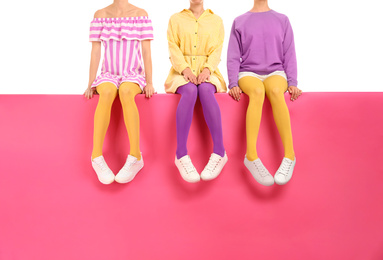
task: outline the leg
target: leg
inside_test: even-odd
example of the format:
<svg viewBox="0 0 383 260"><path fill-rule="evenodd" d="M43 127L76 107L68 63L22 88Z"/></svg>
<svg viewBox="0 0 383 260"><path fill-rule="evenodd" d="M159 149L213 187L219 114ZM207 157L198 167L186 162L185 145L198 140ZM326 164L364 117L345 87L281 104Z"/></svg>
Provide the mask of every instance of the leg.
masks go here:
<svg viewBox="0 0 383 260"><path fill-rule="evenodd" d="M113 102L117 95L117 89L114 84L109 82L105 82L96 87L99 94L99 99L97 107L95 112L94 119L94 127L93 144L92 159L93 159L102 155L102 150L103 144L107 129L109 125L110 119L111 109Z"/></svg>
<svg viewBox="0 0 383 260"><path fill-rule="evenodd" d="M182 95L178 105L176 115L177 142L177 148L176 155L178 160L187 154L187 140L192 120L194 108L197 97L197 86L190 82L182 86L177 89L177 93Z"/></svg>
<svg viewBox="0 0 383 260"><path fill-rule="evenodd" d="M265 94L265 88L261 80L257 78L249 76L244 76L239 81L239 85L243 92L249 96L249 103L246 116L246 129L247 145L247 149L246 156L249 161L253 161L259 158L258 157L256 147L257 139L259 131Z"/></svg>
<svg viewBox="0 0 383 260"><path fill-rule="evenodd" d="M205 119L210 131L213 141L214 146L213 151L214 153L224 157L225 153L225 149L223 143L222 125L221 120L221 115L220 108L214 95L216 89L213 84L204 82L198 86L198 93L202 106Z"/></svg>
<svg viewBox="0 0 383 260"><path fill-rule="evenodd" d="M276 75L267 78L264 82L265 87L267 96L270 101L272 108L274 119L281 137L285 152L285 157L291 159L289 160L294 160L295 156L293 146L293 142L291 129L290 118L289 112L284 97L284 93L287 89L287 82L282 76Z"/></svg>
<svg viewBox="0 0 383 260"><path fill-rule="evenodd" d="M138 85L138 84L130 82L123 82L119 88L119 95L121 103L123 110L124 120L127 130L129 138L130 146L130 152L129 154L137 158L137 160L141 160L141 155L139 143L139 134L140 130L139 113L135 101L135 96L141 93L142 91Z"/></svg>

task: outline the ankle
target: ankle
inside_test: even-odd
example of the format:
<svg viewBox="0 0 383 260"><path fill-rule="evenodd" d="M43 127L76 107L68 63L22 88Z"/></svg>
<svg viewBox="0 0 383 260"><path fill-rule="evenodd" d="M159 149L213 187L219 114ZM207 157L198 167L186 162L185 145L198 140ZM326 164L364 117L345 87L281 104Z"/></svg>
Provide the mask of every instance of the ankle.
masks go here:
<svg viewBox="0 0 383 260"><path fill-rule="evenodd" d="M219 150L217 151L213 150L213 154L214 153L222 157L226 156L225 155L225 150L223 149L224 150Z"/></svg>
<svg viewBox="0 0 383 260"><path fill-rule="evenodd" d="M101 154L99 153L92 153L91 158L92 160L98 157L102 156L102 152Z"/></svg>
<svg viewBox="0 0 383 260"><path fill-rule="evenodd" d="M284 157L289 159L293 161L294 161L295 157L295 154L285 154L285 156Z"/></svg>
<svg viewBox="0 0 383 260"><path fill-rule="evenodd" d="M253 161L259 158L257 155L250 155L246 154L246 158L250 161Z"/></svg>
<svg viewBox="0 0 383 260"><path fill-rule="evenodd" d="M130 155L135 157L135 159L136 157L138 161L141 160L141 153L139 152L137 153L130 153Z"/></svg>

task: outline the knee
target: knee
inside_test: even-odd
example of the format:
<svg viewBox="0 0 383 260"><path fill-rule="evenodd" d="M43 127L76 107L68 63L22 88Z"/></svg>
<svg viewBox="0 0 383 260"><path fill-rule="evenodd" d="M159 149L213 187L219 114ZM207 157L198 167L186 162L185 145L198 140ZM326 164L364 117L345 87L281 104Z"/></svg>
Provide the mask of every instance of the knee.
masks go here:
<svg viewBox="0 0 383 260"><path fill-rule="evenodd" d="M119 89L119 94L121 101L128 100L134 100L134 99L137 94L138 93L131 88L132 87L126 86Z"/></svg>
<svg viewBox="0 0 383 260"><path fill-rule="evenodd" d="M105 86L101 87L103 88L98 88L97 90L100 96L100 100L104 100L110 102L114 101L115 98L117 94L117 90L115 86L109 85Z"/></svg>
<svg viewBox="0 0 383 260"><path fill-rule="evenodd" d="M193 84L187 84L189 85L182 86L182 92L180 93L182 96L183 97L187 97L187 98L192 100L196 100L198 93L198 91L197 86L196 86Z"/></svg>
<svg viewBox="0 0 383 260"><path fill-rule="evenodd" d="M201 99L201 97L205 97L209 95L213 95L213 97L215 92L216 92L215 86L209 83L203 83L198 86L198 95L199 95Z"/></svg>
<svg viewBox="0 0 383 260"><path fill-rule="evenodd" d="M256 87L257 88L253 88L247 93L250 99L253 100L264 100L265 92L264 88Z"/></svg>
<svg viewBox="0 0 383 260"><path fill-rule="evenodd" d="M284 93L282 89L277 87L272 87L268 92L268 97L271 99L280 99L284 97Z"/></svg>

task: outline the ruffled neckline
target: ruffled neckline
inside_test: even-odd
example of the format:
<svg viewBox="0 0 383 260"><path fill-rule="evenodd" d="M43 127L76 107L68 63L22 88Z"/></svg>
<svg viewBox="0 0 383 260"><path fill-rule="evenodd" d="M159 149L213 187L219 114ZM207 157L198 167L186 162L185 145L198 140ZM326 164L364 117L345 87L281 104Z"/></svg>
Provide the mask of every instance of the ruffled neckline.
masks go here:
<svg viewBox="0 0 383 260"><path fill-rule="evenodd" d="M98 40L108 41L111 39L118 41L121 41L122 39L133 40L142 40L153 39L153 32L152 21L146 16L140 16L136 17L127 17L105 18L94 18L91 23L90 30L90 41L100 41Z"/></svg>
<svg viewBox="0 0 383 260"><path fill-rule="evenodd" d="M135 17L122 17L104 18L93 18L92 22L96 22L113 21L132 21L143 20L147 20L150 18L147 16L139 16Z"/></svg>

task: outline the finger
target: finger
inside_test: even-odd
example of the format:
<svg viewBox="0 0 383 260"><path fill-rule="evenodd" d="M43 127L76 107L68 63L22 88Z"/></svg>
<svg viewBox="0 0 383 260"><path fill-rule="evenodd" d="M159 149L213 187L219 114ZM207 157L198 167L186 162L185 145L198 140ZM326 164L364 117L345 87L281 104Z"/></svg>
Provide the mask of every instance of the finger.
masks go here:
<svg viewBox="0 0 383 260"><path fill-rule="evenodd" d="M299 94L299 89L297 89L295 93L295 99L297 99L299 97L300 93Z"/></svg>
<svg viewBox="0 0 383 260"><path fill-rule="evenodd" d="M197 83L200 84L206 81L206 76L204 75L203 74L200 78L199 82Z"/></svg>
<svg viewBox="0 0 383 260"><path fill-rule="evenodd" d="M194 84L198 84L197 78L195 76L191 79L194 81L192 81Z"/></svg>
<svg viewBox="0 0 383 260"><path fill-rule="evenodd" d="M205 75L201 74L200 73L198 80L198 84L200 84L204 82L205 80Z"/></svg>
<svg viewBox="0 0 383 260"><path fill-rule="evenodd" d="M237 101L238 101L240 97L238 92L239 91L235 90L235 97Z"/></svg>
<svg viewBox="0 0 383 260"><path fill-rule="evenodd" d="M295 89L294 94L294 99L295 101L298 97L298 92L299 94L298 89Z"/></svg>

